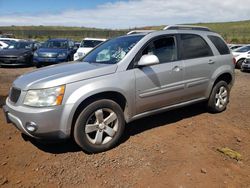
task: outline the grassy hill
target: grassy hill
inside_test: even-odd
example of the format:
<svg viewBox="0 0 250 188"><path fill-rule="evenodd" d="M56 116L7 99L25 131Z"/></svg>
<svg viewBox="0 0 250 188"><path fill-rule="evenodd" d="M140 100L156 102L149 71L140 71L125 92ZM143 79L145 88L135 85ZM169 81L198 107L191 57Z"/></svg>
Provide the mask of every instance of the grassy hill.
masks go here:
<svg viewBox="0 0 250 188"><path fill-rule="evenodd" d="M209 27L209 28L223 36L224 39L229 43L250 43L250 20L245 20L247 21L228 22L212 23L200 23L192 24L192 25ZM159 30L164 28L165 26L166 25L162 26L159 26L145 27L142 29L150 29Z"/></svg>
<svg viewBox="0 0 250 188"><path fill-rule="evenodd" d="M30 38L38 40L45 40L49 38L69 38L80 41L83 37L92 37L109 38L117 36L122 35L128 32L128 30L122 30L100 29L95 28L75 27L69 27L47 26L10 26L8 27L0 27L0 32L5 33L12 33L18 38ZM216 23L203 23L191 24L194 25L204 26L208 27L222 35L228 43L250 43L250 19L245 21L230 22ZM161 30L166 26L150 26L137 29L150 29Z"/></svg>

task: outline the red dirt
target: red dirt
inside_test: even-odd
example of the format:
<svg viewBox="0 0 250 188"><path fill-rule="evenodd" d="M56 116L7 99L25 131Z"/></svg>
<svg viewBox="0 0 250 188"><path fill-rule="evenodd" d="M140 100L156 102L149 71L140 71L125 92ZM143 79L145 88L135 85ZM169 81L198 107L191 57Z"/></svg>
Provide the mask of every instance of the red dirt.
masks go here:
<svg viewBox="0 0 250 188"><path fill-rule="evenodd" d="M104 153L89 155L84 153L71 141L55 144L42 144L21 134L14 126L6 123L1 108L0 112L0 187L83 187L176 187L180 188L197 187L250 187L250 90L249 82L250 73L243 73L236 70L236 81L231 93L230 103L226 111L218 114L210 114L204 109L202 104L195 105L142 119L127 125L123 141L120 145L113 149ZM12 81L19 75L34 68L14 69L0 68L0 107L2 107ZM228 147L242 154L243 160L237 161L217 151L220 147Z"/></svg>

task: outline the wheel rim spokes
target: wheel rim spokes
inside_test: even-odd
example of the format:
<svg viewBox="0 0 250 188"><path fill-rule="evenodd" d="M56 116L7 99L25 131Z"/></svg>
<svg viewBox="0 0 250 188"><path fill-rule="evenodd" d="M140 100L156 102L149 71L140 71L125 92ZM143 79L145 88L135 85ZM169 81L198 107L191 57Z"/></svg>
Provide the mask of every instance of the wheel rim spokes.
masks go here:
<svg viewBox="0 0 250 188"><path fill-rule="evenodd" d="M97 122L98 123L102 123L103 121L103 112L101 108L99 111L98 109L95 113L95 115Z"/></svg>
<svg viewBox="0 0 250 188"><path fill-rule="evenodd" d="M226 105L228 96L228 93L225 87L221 86L223 87L220 87L215 97L215 103L216 107L221 108L222 108Z"/></svg>
<svg viewBox="0 0 250 188"><path fill-rule="evenodd" d="M105 108L103 109L99 109L89 116L87 123L85 127L85 133L87 137L88 140L93 144L98 145L105 144L112 140L116 133L118 129L118 119L116 113L110 109Z"/></svg>

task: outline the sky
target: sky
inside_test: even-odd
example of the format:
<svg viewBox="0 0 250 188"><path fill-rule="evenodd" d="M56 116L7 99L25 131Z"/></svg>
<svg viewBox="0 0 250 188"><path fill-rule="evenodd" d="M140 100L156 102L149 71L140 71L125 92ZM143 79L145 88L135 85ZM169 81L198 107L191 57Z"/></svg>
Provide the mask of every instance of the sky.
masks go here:
<svg viewBox="0 0 250 188"><path fill-rule="evenodd" d="M250 20L250 0L226 0L222 1L216 0L142 0L61 0L0 0L0 26L6 26L15 25L19 26L30 25L40 25L69 26L92 27L98 28L125 29L136 27L162 25L191 23L210 22L238 21L243 20Z"/></svg>

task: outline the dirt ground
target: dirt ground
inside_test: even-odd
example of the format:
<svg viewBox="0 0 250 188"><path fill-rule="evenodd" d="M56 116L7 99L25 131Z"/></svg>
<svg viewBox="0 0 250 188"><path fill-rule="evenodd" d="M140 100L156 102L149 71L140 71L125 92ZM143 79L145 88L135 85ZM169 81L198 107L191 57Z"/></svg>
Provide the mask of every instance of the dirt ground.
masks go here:
<svg viewBox="0 0 250 188"><path fill-rule="evenodd" d="M0 112L0 187L168 187L172 188L219 187L250 187L250 73L243 73L236 70L236 81L231 93L230 104L225 112L218 114L210 114L204 109L202 104L195 105L149 117L134 122L127 125L123 141L120 145L113 149L104 153L89 155L85 153L71 141L59 143L43 144L24 136L11 125L6 123L1 108ZM24 68L14 69L0 68L0 107L2 107L12 81L19 75L34 68ZM217 148L228 147L242 154L242 160L238 161L220 153Z"/></svg>

